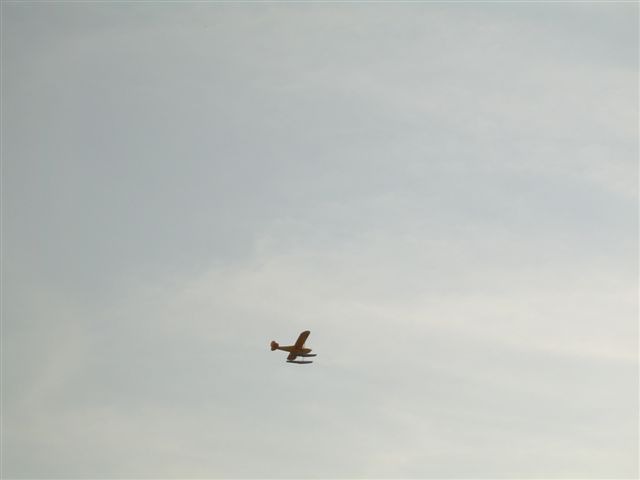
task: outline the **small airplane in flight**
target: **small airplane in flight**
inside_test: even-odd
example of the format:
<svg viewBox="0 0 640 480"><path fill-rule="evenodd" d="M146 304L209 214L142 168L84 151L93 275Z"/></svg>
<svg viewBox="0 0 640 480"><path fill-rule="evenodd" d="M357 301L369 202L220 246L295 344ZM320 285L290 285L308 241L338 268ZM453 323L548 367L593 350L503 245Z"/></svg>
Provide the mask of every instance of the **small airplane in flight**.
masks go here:
<svg viewBox="0 0 640 480"><path fill-rule="evenodd" d="M294 345L288 346L280 346L276 341L272 341L270 345L272 351L279 350L290 352L287 358L287 363L306 364L314 363L312 361L296 360L296 357L315 357L317 354L311 354L312 349L304 347L305 342L310 334L309 330L301 332Z"/></svg>

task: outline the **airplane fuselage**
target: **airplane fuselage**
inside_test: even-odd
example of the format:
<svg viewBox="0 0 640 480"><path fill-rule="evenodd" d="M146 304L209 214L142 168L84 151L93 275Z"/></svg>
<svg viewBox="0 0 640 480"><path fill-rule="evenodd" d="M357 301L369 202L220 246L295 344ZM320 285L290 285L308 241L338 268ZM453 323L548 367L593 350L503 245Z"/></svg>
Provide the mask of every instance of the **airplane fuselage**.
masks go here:
<svg viewBox="0 0 640 480"><path fill-rule="evenodd" d="M293 346L280 346L276 347L277 350L288 351L286 352L294 353L301 356L309 353L313 350L309 348L296 348L295 345L291 345Z"/></svg>

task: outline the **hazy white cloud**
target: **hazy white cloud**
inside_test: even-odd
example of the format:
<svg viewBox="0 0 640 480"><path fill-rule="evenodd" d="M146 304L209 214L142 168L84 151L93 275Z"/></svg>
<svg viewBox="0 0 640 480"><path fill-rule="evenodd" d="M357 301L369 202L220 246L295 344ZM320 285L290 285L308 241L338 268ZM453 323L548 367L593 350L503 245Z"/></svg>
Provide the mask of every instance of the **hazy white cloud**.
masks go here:
<svg viewBox="0 0 640 480"><path fill-rule="evenodd" d="M637 4L181 4L15 4L3 5L4 273L4 474L12 478L364 478L634 478L638 472L637 125ZM308 327L318 358L313 366L293 369L267 347L270 339L286 342Z"/></svg>

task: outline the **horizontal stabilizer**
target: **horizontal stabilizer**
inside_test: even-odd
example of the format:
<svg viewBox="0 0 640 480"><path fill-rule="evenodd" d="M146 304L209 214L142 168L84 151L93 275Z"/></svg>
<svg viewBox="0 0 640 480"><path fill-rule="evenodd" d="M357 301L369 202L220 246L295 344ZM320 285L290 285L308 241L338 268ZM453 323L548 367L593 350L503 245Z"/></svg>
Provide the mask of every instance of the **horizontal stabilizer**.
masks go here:
<svg viewBox="0 0 640 480"><path fill-rule="evenodd" d="M311 361L307 361L293 360L287 360L287 363L305 364L309 364L314 362Z"/></svg>

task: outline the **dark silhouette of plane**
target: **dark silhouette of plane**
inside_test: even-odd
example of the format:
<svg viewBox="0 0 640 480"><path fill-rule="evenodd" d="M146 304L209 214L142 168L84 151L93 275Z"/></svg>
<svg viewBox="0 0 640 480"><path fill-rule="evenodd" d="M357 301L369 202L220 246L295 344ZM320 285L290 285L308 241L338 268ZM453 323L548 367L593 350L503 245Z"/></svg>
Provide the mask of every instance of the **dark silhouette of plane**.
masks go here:
<svg viewBox="0 0 640 480"><path fill-rule="evenodd" d="M296 357L315 357L317 354L311 354L312 349L304 347L305 342L310 334L309 330L301 332L294 345L286 346L280 346L276 341L272 341L270 345L272 351L279 350L290 352L287 358L287 363L306 364L314 363L312 361L296 360Z"/></svg>

